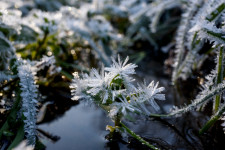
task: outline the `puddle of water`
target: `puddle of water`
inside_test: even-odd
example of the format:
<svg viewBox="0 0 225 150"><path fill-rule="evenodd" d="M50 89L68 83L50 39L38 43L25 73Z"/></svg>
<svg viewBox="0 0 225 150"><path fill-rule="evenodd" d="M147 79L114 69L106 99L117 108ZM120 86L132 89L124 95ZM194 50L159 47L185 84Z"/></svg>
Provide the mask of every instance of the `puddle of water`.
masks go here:
<svg viewBox="0 0 225 150"><path fill-rule="evenodd" d="M55 143L48 140L44 138L41 138L41 141L46 145L47 149L48 150L59 150L64 149L68 150L81 149L85 150L98 149L104 149L106 141L104 137L108 133L105 129L106 125L112 123L111 121L104 112L100 109L96 109L96 107L94 106L88 106L84 103L86 102L82 102L78 105L74 106L68 111L64 114L64 116L60 118L49 123L45 123L38 126L38 128L44 131L49 133L60 137L60 139L56 142Z"/></svg>

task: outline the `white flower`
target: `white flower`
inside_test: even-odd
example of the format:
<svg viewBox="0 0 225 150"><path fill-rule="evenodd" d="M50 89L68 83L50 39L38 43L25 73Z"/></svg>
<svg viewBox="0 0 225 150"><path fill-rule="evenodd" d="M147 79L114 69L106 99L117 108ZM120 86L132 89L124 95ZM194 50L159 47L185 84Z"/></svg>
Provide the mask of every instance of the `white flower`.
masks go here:
<svg viewBox="0 0 225 150"><path fill-rule="evenodd" d="M73 98L72 96L72 100L78 100L83 98L87 98L87 94L86 96L85 92L87 89L87 82L85 80L81 79L80 78L77 72L75 72L74 74L73 72L74 79L72 81L71 86L70 84L71 91Z"/></svg>
<svg viewBox="0 0 225 150"><path fill-rule="evenodd" d="M155 86L153 81L147 86L145 82L142 84L141 85L139 84L137 89L136 90L137 95L136 98L137 99L136 102L139 103L144 103L149 102L152 107L156 110L159 110L159 107L155 101L155 99L160 100L165 100L165 95L163 94L159 94L166 88L162 87L157 88L158 86L158 81Z"/></svg>
<svg viewBox="0 0 225 150"><path fill-rule="evenodd" d="M100 97L101 97L102 102L104 105L111 94L112 96L111 91L111 89L109 89L110 79L110 77L108 73L104 72L104 68L102 68L101 75L100 75L96 69L92 69L91 72L90 77L86 79L88 83L89 90L86 92L88 93L92 95L92 96L96 96L97 94L101 93Z"/></svg>
<svg viewBox="0 0 225 150"><path fill-rule="evenodd" d="M113 65L104 69L103 67L100 74L96 69L92 69L90 75L85 74L80 80L76 73L74 75L75 79L73 79L73 83L71 85L71 91L73 96L72 100L77 100L84 97L95 101L96 102L110 107L109 116L113 119L118 116L122 117L126 116L128 112L133 112L141 114L146 114L146 115L150 114L146 106L147 102L158 111L159 107L156 103L154 99L161 100L165 100L165 95L160 93L165 89L162 87L158 88L158 82L155 86L153 81L147 86L145 83L138 86L136 89L132 83L133 79L129 76L135 74L134 68L138 66L131 64L127 64L128 60L128 56L124 62L121 62L120 57L118 57L118 63L113 58Z"/></svg>
<svg viewBox="0 0 225 150"><path fill-rule="evenodd" d="M137 65L131 63L127 64L127 63L129 59L129 57L126 58L124 62L123 63L120 59L120 57L118 54L118 62L113 58L112 57L113 65L112 63L111 67L106 67L105 70L109 72L109 74L115 77L115 79L122 79L125 86L127 90L130 90L134 88L132 84L131 83L135 80L129 76L135 74L135 67L136 69Z"/></svg>
<svg viewBox="0 0 225 150"><path fill-rule="evenodd" d="M118 54L118 62L115 62L117 61L113 58L112 57L113 65L112 63L111 67L106 67L105 70L113 74L117 75L119 74L121 76L125 76L125 77L130 75L135 74L135 70L134 70L137 66L138 65L132 64L133 63L127 64L127 63L129 59L128 55L123 63L120 59L120 57Z"/></svg>

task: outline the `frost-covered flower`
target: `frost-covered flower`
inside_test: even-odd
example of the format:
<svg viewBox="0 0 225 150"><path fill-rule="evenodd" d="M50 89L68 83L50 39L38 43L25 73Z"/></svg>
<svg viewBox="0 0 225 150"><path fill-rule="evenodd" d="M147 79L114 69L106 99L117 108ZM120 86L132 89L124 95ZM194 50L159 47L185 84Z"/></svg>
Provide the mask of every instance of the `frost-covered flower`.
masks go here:
<svg viewBox="0 0 225 150"><path fill-rule="evenodd" d="M72 95L72 100L78 100L83 98L87 98L87 95L85 93L87 89L87 81L82 79L81 80L77 72L75 72L74 74L73 72L74 80L73 78L72 82L70 86Z"/></svg>
<svg viewBox="0 0 225 150"><path fill-rule="evenodd" d="M35 83L35 75L36 71L34 67L33 67L27 62L19 62L18 71L18 75L20 79L20 84L22 92L21 91L22 103L22 107L23 115L24 115L26 119L24 121L24 132L25 130L27 140L30 145L35 145L36 139L36 114L37 96L37 86Z"/></svg>
<svg viewBox="0 0 225 150"><path fill-rule="evenodd" d="M135 72L136 65L132 64L127 64L128 60L128 56L124 62L122 62L119 57L117 62L113 58L113 65L104 69L103 67L100 74L96 69L92 69L90 75L85 74L80 80L75 72L73 82L70 86L72 90L71 91L73 96L72 100L77 100L81 98L91 99L93 101L109 107L110 108L109 112L109 116L114 120L118 116L121 118L127 116L128 112L132 112L149 115L150 111L147 109L146 104L149 103L156 111L160 107L156 104L155 100L165 100L165 95L160 93L164 90L163 86L158 88L158 81L155 85L153 81L149 85L143 84L139 85L136 89L132 83L130 83L134 80L130 76L136 73Z"/></svg>
<svg viewBox="0 0 225 150"><path fill-rule="evenodd" d="M143 84L139 84L137 89L136 90L137 95L136 98L136 102L139 103L149 103L155 110L159 110L159 106L158 105L155 101L156 100L165 100L165 95L160 93L163 91L164 91L165 88L163 87L159 87L158 89L158 81L154 86L154 81L153 81L148 85L146 85L145 81Z"/></svg>
<svg viewBox="0 0 225 150"><path fill-rule="evenodd" d="M118 56L118 62L115 62L117 61L113 58L112 57L113 64L109 67L107 67L104 69L112 74L118 75L120 76L127 77L127 76L135 74L135 70L134 69L138 66L136 65L131 63L127 64L127 63L129 59L128 55L123 63L120 59L120 56Z"/></svg>
<svg viewBox="0 0 225 150"><path fill-rule="evenodd" d="M132 83L134 80L130 75L136 74L135 73L135 67L136 69L137 65L131 63L127 64L127 63L129 59L129 57L126 57L125 61L123 63L120 59L120 57L118 54L118 63L113 57L112 59L113 63L110 67L106 67L105 70L109 72L110 75L114 76L114 79L122 79L123 83L125 86L127 90L132 90L134 88L132 84Z"/></svg>
<svg viewBox="0 0 225 150"><path fill-rule="evenodd" d="M110 75L108 73L104 72L104 68L103 67L100 75L96 69L92 69L91 72L89 79L88 77L87 80L89 89L88 89L87 93L92 95L93 96L97 96L95 95L100 94L101 100L104 105L107 101L107 100L111 94L111 89L109 88L110 82Z"/></svg>

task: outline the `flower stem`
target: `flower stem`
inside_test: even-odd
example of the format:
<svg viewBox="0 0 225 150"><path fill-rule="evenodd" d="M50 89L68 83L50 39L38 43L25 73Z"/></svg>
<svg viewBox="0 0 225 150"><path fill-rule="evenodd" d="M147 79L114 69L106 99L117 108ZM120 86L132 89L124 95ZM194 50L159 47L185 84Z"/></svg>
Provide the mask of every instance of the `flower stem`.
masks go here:
<svg viewBox="0 0 225 150"><path fill-rule="evenodd" d="M126 126L122 123L119 124L132 136L143 144L144 144L150 148L154 150L159 150L161 149L157 148L149 143L149 142L146 141L138 135L136 134Z"/></svg>
<svg viewBox="0 0 225 150"><path fill-rule="evenodd" d="M220 108L222 109L219 109L215 115L203 126L199 132L200 135L204 133L206 131L219 119L220 119L220 118L225 111L225 104L222 104L224 105Z"/></svg>
<svg viewBox="0 0 225 150"><path fill-rule="evenodd" d="M118 128L121 124L120 125L121 119L120 121L120 116L117 114L116 118L114 124L115 122L115 127L117 127L118 125Z"/></svg>
<svg viewBox="0 0 225 150"><path fill-rule="evenodd" d="M225 91L225 83L223 80L223 82L217 85L217 87L216 87L207 93L207 95L205 95L198 99L194 101L190 104L183 108L175 110L168 114L150 114L149 117L166 117L175 116L179 114L182 114L191 110L192 110L198 106L204 103L205 102L209 101L211 99L215 96L219 94L220 94Z"/></svg>
<svg viewBox="0 0 225 150"><path fill-rule="evenodd" d="M218 66L217 70L218 74L217 75L217 79L216 84L220 84L223 80L223 63L224 49L222 46L219 51L218 65L217 68ZM221 97L221 95L217 95L215 99L214 110L214 112L217 112L219 108Z"/></svg>
<svg viewBox="0 0 225 150"><path fill-rule="evenodd" d="M149 117L157 117L155 118L162 117L169 117L174 115L168 114L150 114Z"/></svg>

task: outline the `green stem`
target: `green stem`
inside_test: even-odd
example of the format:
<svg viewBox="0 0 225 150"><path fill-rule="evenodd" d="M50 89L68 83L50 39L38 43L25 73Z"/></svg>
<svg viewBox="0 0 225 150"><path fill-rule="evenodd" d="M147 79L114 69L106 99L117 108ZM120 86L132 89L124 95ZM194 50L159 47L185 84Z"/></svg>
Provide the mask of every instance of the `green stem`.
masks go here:
<svg viewBox="0 0 225 150"><path fill-rule="evenodd" d="M218 72L217 76L217 80L216 84L218 85L219 84L223 81L223 57L224 49L225 48L221 47L219 52L218 65L217 72ZM214 112L217 112L219 108L221 97L221 95L217 95L215 99Z"/></svg>
<svg viewBox="0 0 225 150"><path fill-rule="evenodd" d="M214 112L217 112L219 108L221 96L220 95L216 95L214 108Z"/></svg>
<svg viewBox="0 0 225 150"><path fill-rule="evenodd" d="M43 39L39 42L38 41L38 45L35 52L36 55L34 57L35 59L37 55L40 50L46 41L47 39L47 35L48 37L49 32L46 31L44 34L44 35Z"/></svg>
<svg viewBox="0 0 225 150"><path fill-rule="evenodd" d="M115 121L115 127L120 126L120 119L119 115L117 115Z"/></svg>
<svg viewBox="0 0 225 150"><path fill-rule="evenodd" d="M225 41L225 39L224 34L225 34L222 30L219 32L218 33L213 31L213 30L207 28L203 28L202 31L206 32L208 35L214 38L219 39L220 42L221 40L220 44L221 42L224 43Z"/></svg>
<svg viewBox="0 0 225 150"><path fill-rule="evenodd" d="M136 134L127 127L122 123L119 124L132 136L136 139L150 148L154 150L159 150L161 149L157 148L149 143L149 142L146 141L138 135Z"/></svg>
<svg viewBox="0 0 225 150"><path fill-rule="evenodd" d="M222 14L225 8L225 3L223 3L217 7L216 10L215 10L209 15L210 17L211 18L207 17L205 18L210 22L214 21L216 18Z"/></svg>
<svg viewBox="0 0 225 150"><path fill-rule="evenodd" d="M219 109L215 115L203 126L199 132L200 135L207 131L219 118L220 120L220 118L225 111L225 104L222 104L224 105L220 108L222 109Z"/></svg>
<svg viewBox="0 0 225 150"><path fill-rule="evenodd" d="M155 118L160 117L169 117L174 115L170 114L150 114L149 117L157 117Z"/></svg>

